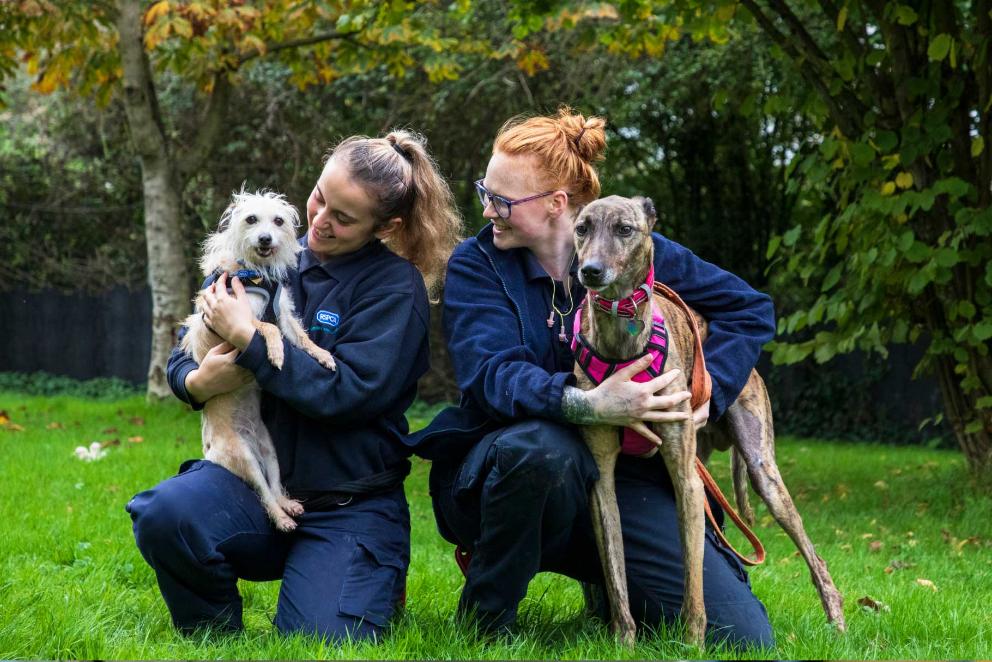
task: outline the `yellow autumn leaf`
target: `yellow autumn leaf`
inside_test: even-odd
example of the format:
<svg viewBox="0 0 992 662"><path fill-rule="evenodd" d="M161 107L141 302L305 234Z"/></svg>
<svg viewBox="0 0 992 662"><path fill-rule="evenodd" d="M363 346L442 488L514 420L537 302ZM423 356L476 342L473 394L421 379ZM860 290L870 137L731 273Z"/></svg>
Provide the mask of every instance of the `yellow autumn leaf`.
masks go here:
<svg viewBox="0 0 992 662"><path fill-rule="evenodd" d="M913 185L914 179L912 174L907 172L900 172L896 177L895 182L898 187L902 189L908 189Z"/></svg>
<svg viewBox="0 0 992 662"><path fill-rule="evenodd" d="M843 31L845 26L848 14L847 5L841 8L838 14L837 21L836 20L837 31L839 32Z"/></svg>
<svg viewBox="0 0 992 662"><path fill-rule="evenodd" d="M896 183L888 180L881 188L881 194L884 196L889 196L895 193L896 187Z"/></svg>
<svg viewBox="0 0 992 662"><path fill-rule="evenodd" d="M983 151L985 146L984 142L984 138L981 136L976 136L971 142L971 157L978 157Z"/></svg>
<svg viewBox="0 0 992 662"><path fill-rule="evenodd" d="M933 592L937 592L937 588L935 584L931 580L923 578L918 578L914 581L919 585L923 587L931 589Z"/></svg>
<svg viewBox="0 0 992 662"><path fill-rule="evenodd" d="M161 0L150 7L147 11L144 18L145 25L150 25L156 21L159 17L167 14L170 9L170 4L168 0Z"/></svg>

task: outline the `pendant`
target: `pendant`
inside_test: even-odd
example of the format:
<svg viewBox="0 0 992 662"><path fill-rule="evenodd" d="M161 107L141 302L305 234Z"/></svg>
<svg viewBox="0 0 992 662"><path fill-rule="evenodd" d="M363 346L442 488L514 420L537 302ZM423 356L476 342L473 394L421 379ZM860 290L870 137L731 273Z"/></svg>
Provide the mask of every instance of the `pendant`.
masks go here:
<svg viewBox="0 0 992 662"><path fill-rule="evenodd" d="M549 317L546 321L547 325L549 329L553 328L554 320L554 312L553 310L549 312Z"/></svg>
<svg viewBox="0 0 992 662"><path fill-rule="evenodd" d="M560 332L558 337L560 342L563 343L567 343L568 339L565 332L564 326L563 322L560 326Z"/></svg>
<svg viewBox="0 0 992 662"><path fill-rule="evenodd" d="M626 320L626 331L632 336L637 336L645 329L645 322L639 318L634 318L632 319Z"/></svg>

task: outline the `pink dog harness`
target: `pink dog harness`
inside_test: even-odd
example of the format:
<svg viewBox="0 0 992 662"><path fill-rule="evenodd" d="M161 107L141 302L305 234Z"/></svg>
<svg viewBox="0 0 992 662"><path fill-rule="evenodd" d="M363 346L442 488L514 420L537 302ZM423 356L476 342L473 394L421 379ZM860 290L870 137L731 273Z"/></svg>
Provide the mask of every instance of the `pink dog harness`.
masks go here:
<svg viewBox="0 0 992 662"><path fill-rule="evenodd" d="M652 331L644 353L625 361L615 361L603 358L595 352L581 332L581 321L585 302L578 307L574 320L571 348L577 362L585 374L594 384L598 385L615 372L633 363L647 354L652 354L653 360L646 370L634 376L633 381L646 382L663 373L667 355L668 335L663 316L658 309L653 310ZM645 283L644 289L640 288L630 297L619 302L602 299L599 295L594 295L593 301L603 310L614 316L635 319L638 304L650 298L651 286ZM629 428L621 428L621 453L629 455L642 455L654 449L655 445L643 436ZM653 282L653 273L648 274L648 283Z"/></svg>

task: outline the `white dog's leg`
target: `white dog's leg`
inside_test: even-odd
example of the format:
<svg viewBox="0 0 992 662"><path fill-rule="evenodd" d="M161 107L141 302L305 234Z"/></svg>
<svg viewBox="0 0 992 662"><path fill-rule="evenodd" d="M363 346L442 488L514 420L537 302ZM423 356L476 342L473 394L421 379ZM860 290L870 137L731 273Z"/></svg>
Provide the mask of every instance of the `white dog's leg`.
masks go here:
<svg viewBox="0 0 992 662"><path fill-rule="evenodd" d="M280 299L277 303L279 310L278 320L279 328L290 343L302 349L321 364L322 366L331 370L336 370L336 365L331 353L315 344L306 332L296 314L295 305L289 293L283 288L280 295Z"/></svg>

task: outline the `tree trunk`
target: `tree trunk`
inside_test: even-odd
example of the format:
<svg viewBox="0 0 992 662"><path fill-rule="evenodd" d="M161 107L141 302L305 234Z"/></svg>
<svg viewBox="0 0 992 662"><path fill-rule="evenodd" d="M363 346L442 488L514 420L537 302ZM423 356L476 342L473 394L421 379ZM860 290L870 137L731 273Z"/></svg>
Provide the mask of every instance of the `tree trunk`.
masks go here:
<svg viewBox="0 0 992 662"><path fill-rule="evenodd" d="M148 372L148 398L164 398L170 395L165 370L170 350L175 344L178 324L188 312L189 304L188 280L182 248L184 243L181 228L181 187L177 179L175 162L162 127L148 61L143 44L143 3L138 0L119 0L117 23L119 35L119 50L123 71L124 102L131 138L140 160L143 181L145 234L148 254L148 280L152 294L152 336L151 357Z"/></svg>
<svg viewBox="0 0 992 662"><path fill-rule="evenodd" d="M954 370L955 364L953 357L940 355L937 360L937 372L946 415L966 460L977 487L984 490L992 489L992 416L988 410L978 410L975 405L975 398L964 392L959 379ZM973 414L983 423L980 429L969 431L968 425Z"/></svg>

